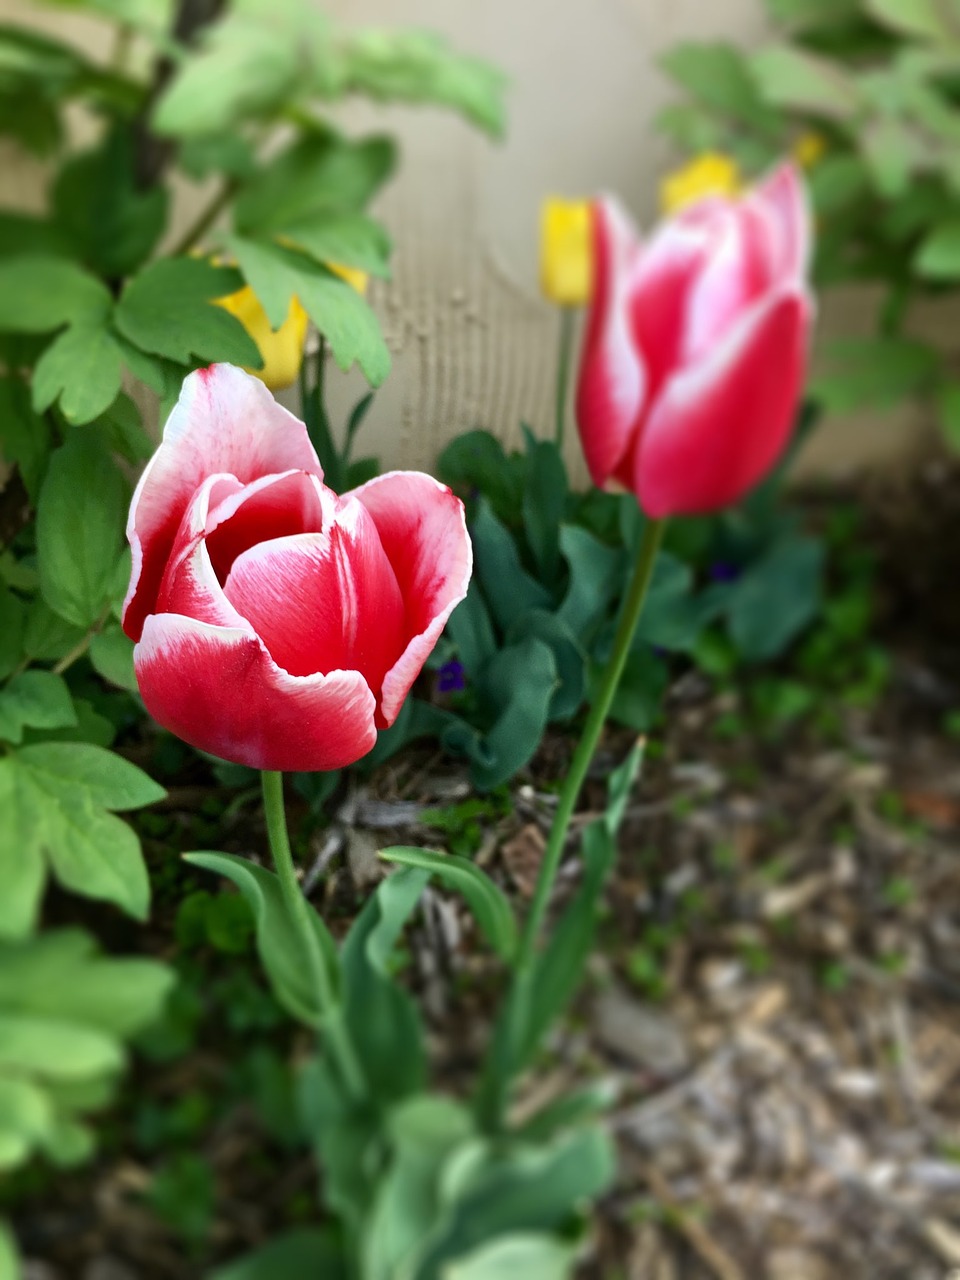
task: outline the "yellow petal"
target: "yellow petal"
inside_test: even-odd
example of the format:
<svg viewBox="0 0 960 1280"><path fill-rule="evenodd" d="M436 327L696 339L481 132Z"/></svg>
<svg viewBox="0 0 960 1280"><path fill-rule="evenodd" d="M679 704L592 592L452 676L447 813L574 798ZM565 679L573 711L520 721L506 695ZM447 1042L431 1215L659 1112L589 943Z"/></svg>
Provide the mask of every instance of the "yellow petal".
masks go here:
<svg viewBox="0 0 960 1280"><path fill-rule="evenodd" d="M709 195L736 196L742 189L742 177L736 162L730 157L721 153L705 152L686 165L671 173L662 181L660 191L661 209L668 214L672 214L685 206Z"/></svg>
<svg viewBox="0 0 960 1280"><path fill-rule="evenodd" d="M327 263L328 268L343 279L355 289L358 294L365 296L367 290L369 278L367 272L335 263Z"/></svg>
<svg viewBox="0 0 960 1280"><path fill-rule="evenodd" d="M827 150L827 142L823 135L815 131L807 131L799 136L792 147L792 157L803 169L811 169L817 164Z"/></svg>
<svg viewBox="0 0 960 1280"><path fill-rule="evenodd" d="M591 296L593 271L590 203L586 201L569 201L556 198L546 198L541 205L541 252L540 261L541 289L546 298L555 303L568 306L584 305Z"/></svg>
<svg viewBox="0 0 960 1280"><path fill-rule="evenodd" d="M308 322L307 314L296 296L292 299L286 319L276 331L272 329L264 309L252 289L248 285L241 290L217 300L218 304L239 320L257 345L263 359L263 368L250 370L272 390L278 390L290 386L297 378L302 361Z"/></svg>

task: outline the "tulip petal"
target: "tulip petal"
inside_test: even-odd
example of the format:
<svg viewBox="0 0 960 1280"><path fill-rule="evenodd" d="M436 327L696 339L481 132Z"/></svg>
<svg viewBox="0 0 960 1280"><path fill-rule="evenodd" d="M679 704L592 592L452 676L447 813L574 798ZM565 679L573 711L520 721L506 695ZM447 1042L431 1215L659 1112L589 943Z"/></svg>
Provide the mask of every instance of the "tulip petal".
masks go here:
<svg viewBox="0 0 960 1280"><path fill-rule="evenodd" d="M771 228L771 272L774 279L790 279L799 283L807 274L812 251L812 222L805 185L795 165L787 163L779 166L751 191L745 202L749 207L764 211Z"/></svg>
<svg viewBox="0 0 960 1280"><path fill-rule="evenodd" d="M227 473L246 484L265 475L296 469L322 476L322 470L303 424L278 404L258 379L230 365L216 365L194 372L185 379L179 400L167 422L161 445L144 472L134 494L127 529L133 557L132 577L124 605L123 625L130 637L138 640L146 615L153 611L164 569L182 518L195 490L211 473Z"/></svg>
<svg viewBox="0 0 960 1280"><path fill-rule="evenodd" d="M278 665L291 674L301 676L341 669L359 671L377 697L387 672L400 655L406 642L404 601L393 570L382 546L373 519L360 502L349 499L341 502L336 521L324 532L280 538L258 544L237 557L223 587L228 602L250 623Z"/></svg>
<svg viewBox="0 0 960 1280"><path fill-rule="evenodd" d="M688 292L683 334L678 363L682 365L707 357L718 342L722 341L748 309L768 294L777 277L772 269L769 219L758 215L758 210L743 202L727 205L716 214L709 229L705 228L707 237L701 268Z"/></svg>
<svg viewBox="0 0 960 1280"><path fill-rule="evenodd" d="M681 514L704 514L735 502L764 475L780 453L789 436L805 370L808 301L804 294L793 289L773 295L755 308L716 347L712 355L671 379L649 414L637 453L634 487L645 513L652 518Z"/></svg>
<svg viewBox="0 0 960 1280"><path fill-rule="evenodd" d="M376 739L373 696L359 672L343 671L298 678L280 670L254 635L242 630L211 625L176 614L155 614L147 618L133 656L137 678L146 707L160 724L198 749L255 769L287 771L333 770L355 762L371 749Z"/></svg>
<svg viewBox="0 0 960 1280"><path fill-rule="evenodd" d="M405 646L384 679L377 726L386 728L394 721L409 690L439 638L451 612L465 596L472 571L473 555L462 502L445 486L427 474L413 472L389 472L370 481L348 495L359 500L371 515L407 607Z"/></svg>
<svg viewBox="0 0 960 1280"><path fill-rule="evenodd" d="M631 449L634 428L646 393L647 376L642 355L632 338L628 316L629 272L638 248L638 237L625 212L613 198L605 197L593 204L594 290L589 312L576 394L576 415L584 454L594 484L605 484Z"/></svg>

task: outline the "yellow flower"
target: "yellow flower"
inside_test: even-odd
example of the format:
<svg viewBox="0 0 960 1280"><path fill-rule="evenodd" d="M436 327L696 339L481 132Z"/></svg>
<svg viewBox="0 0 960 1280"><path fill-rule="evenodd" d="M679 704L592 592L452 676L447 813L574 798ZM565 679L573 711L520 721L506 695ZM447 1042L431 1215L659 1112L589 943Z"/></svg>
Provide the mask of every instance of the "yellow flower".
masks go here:
<svg viewBox="0 0 960 1280"><path fill-rule="evenodd" d="M569 201L551 197L544 200L541 207L541 242L540 268L542 293L552 302L567 306L577 306L588 302L592 291L592 248L590 203L585 201Z"/></svg>
<svg viewBox="0 0 960 1280"><path fill-rule="evenodd" d="M259 348L263 361L262 369L249 369L273 391L290 386L296 379L302 362L308 322L307 314L297 298L293 298L286 318L279 328L274 331L258 298L250 286L217 300L218 304L239 320Z"/></svg>
<svg viewBox="0 0 960 1280"><path fill-rule="evenodd" d="M742 188L742 176L736 162L729 156L716 152L705 152L669 175L662 181L660 191L661 209L667 214L671 214L691 203L709 195L736 196Z"/></svg>
<svg viewBox="0 0 960 1280"><path fill-rule="evenodd" d="M365 296L367 290L369 277L367 273L361 270L334 263L327 263L328 268L351 285L360 296Z"/></svg>
<svg viewBox="0 0 960 1280"><path fill-rule="evenodd" d="M799 136L793 145L791 153L794 160L803 168L809 170L817 164L827 150L827 142L823 135L815 131L807 131Z"/></svg>

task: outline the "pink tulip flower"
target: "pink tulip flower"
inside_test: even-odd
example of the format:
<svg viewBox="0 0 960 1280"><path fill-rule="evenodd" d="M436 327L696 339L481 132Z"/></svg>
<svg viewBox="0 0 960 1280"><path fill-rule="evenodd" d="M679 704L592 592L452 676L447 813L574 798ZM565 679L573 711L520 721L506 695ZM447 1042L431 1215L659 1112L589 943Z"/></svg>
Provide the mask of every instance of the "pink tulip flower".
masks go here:
<svg viewBox="0 0 960 1280"><path fill-rule="evenodd" d="M461 501L429 475L393 471L339 497L323 484L322 470L303 424L276 403L260 381L231 366L221 364L191 374L133 497L127 530L134 563L123 615L124 630L135 641L134 660L138 683L148 710L159 723L191 744L224 759L264 770L330 770L356 761L373 747L378 729L391 725L453 609L466 593L473 560Z"/></svg>
<svg viewBox="0 0 960 1280"><path fill-rule="evenodd" d="M709 196L687 206L663 223L643 245L618 203L605 197L594 204L595 289L589 314L577 393L577 418L586 460L594 482L600 487L613 477L634 493L649 518L708 513L735 503L774 466L789 436L805 376L812 304L807 282L811 224L801 180L793 166L784 165L741 198Z"/></svg>

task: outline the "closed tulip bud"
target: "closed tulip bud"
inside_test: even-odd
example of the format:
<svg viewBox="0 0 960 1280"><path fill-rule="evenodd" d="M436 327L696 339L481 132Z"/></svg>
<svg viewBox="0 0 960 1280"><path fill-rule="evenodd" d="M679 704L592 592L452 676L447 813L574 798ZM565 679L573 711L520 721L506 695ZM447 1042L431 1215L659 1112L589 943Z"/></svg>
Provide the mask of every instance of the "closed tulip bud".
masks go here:
<svg viewBox="0 0 960 1280"><path fill-rule="evenodd" d="M735 503L771 470L789 437L805 376L812 305L807 281L811 225L802 181L793 165L784 165L738 200L713 195L684 208L661 224L643 245L618 203L605 197L594 204L596 284L581 361L577 394L578 427L591 476L598 486L614 478L634 493L649 518L707 513Z"/></svg>
<svg viewBox="0 0 960 1280"><path fill-rule="evenodd" d="M548 198L541 205L541 286L544 296L554 303L565 306L582 306L589 300L592 288L592 251L589 202Z"/></svg>
<svg viewBox="0 0 960 1280"><path fill-rule="evenodd" d="M689 204L711 195L731 197L737 195L742 187L742 179L738 166L732 158L724 154L715 152L705 152L684 166L670 174L661 182L660 201L662 212L672 214Z"/></svg>
<svg viewBox="0 0 960 1280"><path fill-rule="evenodd" d="M132 575L123 612L123 628L135 642L134 666L146 708L159 723L189 743L224 759L267 771L332 770L356 761L373 747L378 731L392 724L453 609L465 596L473 562L462 502L429 475L391 471L340 497L324 484L322 470L303 424L276 403L260 381L229 365L215 365L188 376L157 451L145 469L133 497L127 529L132 551Z"/></svg>

